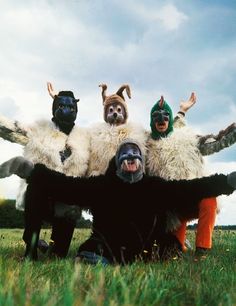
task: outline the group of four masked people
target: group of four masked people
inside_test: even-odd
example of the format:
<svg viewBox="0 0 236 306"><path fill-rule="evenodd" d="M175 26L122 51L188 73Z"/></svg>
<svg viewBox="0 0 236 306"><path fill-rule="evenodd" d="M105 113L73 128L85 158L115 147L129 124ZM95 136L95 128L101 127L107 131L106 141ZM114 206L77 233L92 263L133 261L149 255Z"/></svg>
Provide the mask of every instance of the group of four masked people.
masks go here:
<svg viewBox="0 0 236 306"><path fill-rule="evenodd" d="M48 92L52 99L52 117L48 120L39 120L29 125L0 116L0 137L23 146L23 156L17 156L0 164L0 179L15 174L21 178L19 189L16 199L16 208L24 211L25 226L23 236L26 247L24 257L36 261L39 250L62 259L67 256L74 231L83 209L88 209L93 216L91 236L78 247L76 260L80 262L110 264L128 264L138 260L146 261L164 260L186 252L186 230L187 222L198 219L195 244L195 254L206 254L212 249L212 237L216 216L219 210L217 197L223 194L230 195L236 188L236 173L207 175L204 163L204 156L210 155L236 143L236 123L231 124L217 134L198 135L185 123L185 114L196 102L196 93L192 93L189 99L180 103L179 111L174 118L171 108L162 96L152 107L150 113L150 129L146 129L140 124L129 122L128 117L127 97L131 98L130 85L124 84L113 94L107 95L107 84L100 84L102 97L104 121L87 127L80 127L76 122L79 99L75 98L72 91L62 91L56 92L51 83L47 83ZM44 220L52 224L51 245L40 238L40 231Z"/></svg>

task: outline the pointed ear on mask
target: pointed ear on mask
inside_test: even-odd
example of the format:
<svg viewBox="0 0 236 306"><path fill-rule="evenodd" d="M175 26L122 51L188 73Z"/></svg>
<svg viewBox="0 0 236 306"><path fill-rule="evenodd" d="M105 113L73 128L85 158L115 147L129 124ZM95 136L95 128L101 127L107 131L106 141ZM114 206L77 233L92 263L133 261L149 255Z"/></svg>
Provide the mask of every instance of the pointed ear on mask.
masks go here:
<svg viewBox="0 0 236 306"><path fill-rule="evenodd" d="M103 106L105 103L105 101L107 97L106 95L107 85L105 84L101 84L98 86L102 88L102 94L103 102Z"/></svg>
<svg viewBox="0 0 236 306"><path fill-rule="evenodd" d="M159 101L159 107L162 108L163 108L164 104L164 98L162 95Z"/></svg>

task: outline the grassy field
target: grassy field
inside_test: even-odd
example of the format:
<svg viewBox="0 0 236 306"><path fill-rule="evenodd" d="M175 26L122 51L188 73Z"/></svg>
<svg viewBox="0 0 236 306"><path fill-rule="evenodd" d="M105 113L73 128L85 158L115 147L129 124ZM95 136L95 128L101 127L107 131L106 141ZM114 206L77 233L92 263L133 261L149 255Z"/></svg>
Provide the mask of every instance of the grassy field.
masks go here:
<svg viewBox="0 0 236 306"><path fill-rule="evenodd" d="M214 249L208 257L197 260L190 251L181 259L174 258L166 263L152 263L148 264L136 263L129 266L123 266L103 267L99 265L93 266L82 264L75 264L73 259L76 253L77 246L89 235L89 230L76 230L68 259L61 260L49 259L42 254L38 262L21 261L25 246L21 240L22 230L16 229L0 229L0 306L19 305L67 305L80 306L119 305L134 306L141 305L147 306L154 305L189 305L193 306L236 305L236 231L214 231ZM50 230L42 230L42 236L48 239ZM192 230L188 235L193 244L194 233Z"/></svg>

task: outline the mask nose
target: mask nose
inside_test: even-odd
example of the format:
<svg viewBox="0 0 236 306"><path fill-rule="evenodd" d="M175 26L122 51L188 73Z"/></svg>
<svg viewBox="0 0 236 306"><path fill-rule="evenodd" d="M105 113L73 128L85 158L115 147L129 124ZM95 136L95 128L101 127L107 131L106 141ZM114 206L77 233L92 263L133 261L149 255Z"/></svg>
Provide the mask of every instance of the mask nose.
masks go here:
<svg viewBox="0 0 236 306"><path fill-rule="evenodd" d="M70 116L71 116L71 114L75 111L72 110L68 107L64 107L64 108L60 110L62 115L65 117Z"/></svg>
<svg viewBox="0 0 236 306"><path fill-rule="evenodd" d="M135 157L135 155L133 151L132 150L128 150L127 153L127 157L130 159L134 159Z"/></svg>
<svg viewBox="0 0 236 306"><path fill-rule="evenodd" d="M157 118L156 119L157 123L163 124L165 121L164 115L162 113L158 113Z"/></svg>
<svg viewBox="0 0 236 306"><path fill-rule="evenodd" d="M113 115L114 118L116 119L118 115L117 115L116 111Z"/></svg>

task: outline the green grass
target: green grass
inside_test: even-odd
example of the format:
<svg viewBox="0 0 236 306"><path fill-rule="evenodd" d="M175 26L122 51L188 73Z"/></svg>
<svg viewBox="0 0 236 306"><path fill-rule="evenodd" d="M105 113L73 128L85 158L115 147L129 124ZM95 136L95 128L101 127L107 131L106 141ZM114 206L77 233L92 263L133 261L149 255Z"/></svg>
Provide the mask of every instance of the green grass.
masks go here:
<svg viewBox="0 0 236 306"><path fill-rule="evenodd" d="M68 258L63 260L49 259L42 254L38 262L21 261L24 250L24 245L21 239L22 230L16 229L0 229L0 306L17 305L71 305L76 306L97 305L143 305L147 306L152 305L189 305L193 306L236 305L236 231L222 231L218 230L214 232L214 248L209 256L203 260L200 259L196 261L192 253L188 252L182 259L173 259L167 262L146 264L140 263L124 266L103 267L99 265L94 266L82 264L75 264L73 259L75 255L78 244L85 240L89 235L89 230L76 230ZM48 240L50 230L42 230L42 236ZM194 233L192 230L188 235L193 244Z"/></svg>

